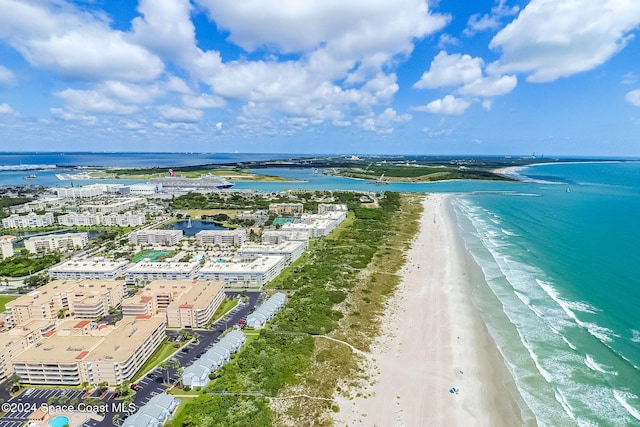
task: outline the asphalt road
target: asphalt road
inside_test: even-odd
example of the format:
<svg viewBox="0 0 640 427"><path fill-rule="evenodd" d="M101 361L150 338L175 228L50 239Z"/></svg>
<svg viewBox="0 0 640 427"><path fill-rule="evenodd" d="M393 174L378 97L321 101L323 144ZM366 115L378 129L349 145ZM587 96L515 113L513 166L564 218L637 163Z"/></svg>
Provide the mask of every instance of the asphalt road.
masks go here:
<svg viewBox="0 0 640 427"><path fill-rule="evenodd" d="M193 342L184 347L172 357L178 360L182 368L187 367L215 344L225 330L232 327L241 321L246 321L247 315L263 302L264 296L261 292L247 292L248 299L247 303L238 305L221 320L211 326L209 330L194 330L198 335L197 343ZM84 393L77 389L51 388L32 388L24 390L18 397L3 396L7 392L0 392L0 398L5 398L5 402L10 404L13 409L0 419L0 427L18 427L22 425L33 411L47 402L50 397L66 395L69 399L76 398L80 399ZM163 370L157 368L150 372L136 383L141 387L134 393L133 402L136 409L145 405L153 396L165 392L173 385L178 383L179 379L173 367ZM131 414L121 411L107 412L103 421L90 420L84 423L82 427L113 427L112 418L117 412L122 420ZM113 392L108 391L102 396L98 396L95 390L90 397L99 397L108 408L118 407L121 400L116 400ZM228 298L235 298L242 292L226 292ZM168 330L167 334L170 338L178 335L178 331Z"/></svg>

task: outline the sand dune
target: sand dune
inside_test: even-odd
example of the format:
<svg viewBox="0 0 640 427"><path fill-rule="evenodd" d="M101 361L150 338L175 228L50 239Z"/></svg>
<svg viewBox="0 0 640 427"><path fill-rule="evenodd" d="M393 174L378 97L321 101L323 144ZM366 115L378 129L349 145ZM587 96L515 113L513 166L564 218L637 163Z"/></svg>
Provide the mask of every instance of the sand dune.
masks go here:
<svg viewBox="0 0 640 427"><path fill-rule="evenodd" d="M425 200L420 232L409 253L407 263L402 271L403 279L385 314L383 331L372 350L371 380L376 382L364 390L353 390L351 398L337 397L340 412L336 416L336 425L361 426L512 426L523 425L518 404L520 400L514 382L470 297L472 280L483 280L467 257L457 235L456 225L451 216L448 196L431 194ZM449 393L452 387L459 389L459 393ZM358 391L363 397L354 397Z"/></svg>

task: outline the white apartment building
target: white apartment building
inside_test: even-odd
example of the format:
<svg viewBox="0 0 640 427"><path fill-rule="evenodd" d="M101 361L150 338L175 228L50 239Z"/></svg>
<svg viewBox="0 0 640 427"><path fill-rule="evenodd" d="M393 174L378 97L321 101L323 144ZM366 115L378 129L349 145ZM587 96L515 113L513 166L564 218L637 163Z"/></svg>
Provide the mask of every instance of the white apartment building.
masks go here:
<svg viewBox="0 0 640 427"><path fill-rule="evenodd" d="M307 247L309 241L285 241L278 244L246 244L237 250L237 256L241 259L251 259L260 256L281 256L285 258L285 265L289 265L296 260L303 254Z"/></svg>
<svg viewBox="0 0 640 427"><path fill-rule="evenodd" d="M304 207L302 203L273 203L269 205L269 212L275 214L300 215L304 212Z"/></svg>
<svg viewBox="0 0 640 427"><path fill-rule="evenodd" d="M182 230L167 230L149 229L147 230L142 230L134 231L129 234L129 241L133 244L137 245L148 244L156 246L172 246L177 244L182 239L184 234Z"/></svg>
<svg viewBox="0 0 640 427"><path fill-rule="evenodd" d="M343 204L319 204L318 207L318 214L322 215L329 212L343 212L347 213L348 209L347 205Z"/></svg>
<svg viewBox="0 0 640 427"><path fill-rule="evenodd" d="M145 214L141 213L110 213L112 214L105 215L100 218L100 225L109 226L132 227L139 226L144 224L146 220Z"/></svg>
<svg viewBox="0 0 640 427"><path fill-rule="evenodd" d="M119 199L111 203L97 204L84 204L80 206L81 210L90 212L91 213L98 213L105 214L122 212L128 210L132 209L140 205L146 204L146 199L138 197L128 198Z"/></svg>
<svg viewBox="0 0 640 427"><path fill-rule="evenodd" d="M38 210L44 210L51 207L57 207L61 205L61 198L46 198L44 199L35 200L22 204L9 207L10 213L14 214L23 213L27 213L32 212Z"/></svg>
<svg viewBox="0 0 640 427"><path fill-rule="evenodd" d="M58 217L58 223L67 226L89 226L93 225L116 226L126 227L127 226L136 226L143 225L146 219L145 213L113 213L105 215L85 212L86 213L71 213L64 215Z"/></svg>
<svg viewBox="0 0 640 427"><path fill-rule="evenodd" d="M26 215L12 215L2 220L2 224L3 228L20 228L41 227L45 227L54 224L54 217L53 213L46 213L41 216L32 212Z"/></svg>
<svg viewBox="0 0 640 427"><path fill-rule="evenodd" d="M140 282L159 280L192 280L196 278L200 267L200 263L196 261L188 262L155 262L143 261L133 265L125 273L127 284L133 284Z"/></svg>
<svg viewBox="0 0 640 427"><path fill-rule="evenodd" d="M94 184L78 187L56 188L56 190L58 197L67 198L89 198L99 196L105 193L106 189L104 184Z"/></svg>
<svg viewBox="0 0 640 427"><path fill-rule="evenodd" d="M259 256L250 260L242 261L214 262L207 262L198 273L201 280L211 280L223 282L227 288L228 287L259 288L275 278L285 267L285 258L281 256Z"/></svg>
<svg viewBox="0 0 640 427"><path fill-rule="evenodd" d="M16 240L16 236L6 235L4 236L0 236L0 259L4 259L14 256L13 242Z"/></svg>
<svg viewBox="0 0 640 427"><path fill-rule="evenodd" d="M34 253L82 249L87 245L89 240L87 232L81 232L77 233L54 234L42 236L37 236L29 238L24 241L24 246L29 252Z"/></svg>
<svg viewBox="0 0 640 427"><path fill-rule="evenodd" d="M196 234L196 240L199 245L206 246L240 246L246 241L246 230L241 228L237 229L229 230L202 230Z"/></svg>
<svg viewBox="0 0 640 427"><path fill-rule="evenodd" d="M309 232L310 237L314 238L326 236L337 227L340 223L346 219L347 211L329 211L321 215L319 214L303 214L300 219L300 222L290 223L285 223L280 229L284 231L294 231Z"/></svg>
<svg viewBox="0 0 640 427"><path fill-rule="evenodd" d="M101 216L96 214L86 213L71 213L59 216L57 220L60 225L69 226L91 226L100 225Z"/></svg>
<svg viewBox="0 0 640 427"><path fill-rule="evenodd" d="M95 280L114 280L120 277L124 277L124 273L130 262L121 259L115 260L104 258L86 258L70 260L49 269L49 276L55 279L68 280L86 279Z"/></svg>
<svg viewBox="0 0 640 427"><path fill-rule="evenodd" d="M114 326L103 325L95 329L90 321L66 321L56 327L55 333L43 340L40 346L32 346L13 358L15 373L21 377L23 382L33 384L75 386L87 382L93 385L105 382L111 385L117 385L132 378L133 376L160 345L165 336L165 322L162 317L126 317Z"/></svg>
<svg viewBox="0 0 640 427"><path fill-rule="evenodd" d="M308 242L309 238L309 233L301 231L274 230L273 230L264 230L261 237L263 243L272 244L278 244L282 243L286 241L304 241Z"/></svg>

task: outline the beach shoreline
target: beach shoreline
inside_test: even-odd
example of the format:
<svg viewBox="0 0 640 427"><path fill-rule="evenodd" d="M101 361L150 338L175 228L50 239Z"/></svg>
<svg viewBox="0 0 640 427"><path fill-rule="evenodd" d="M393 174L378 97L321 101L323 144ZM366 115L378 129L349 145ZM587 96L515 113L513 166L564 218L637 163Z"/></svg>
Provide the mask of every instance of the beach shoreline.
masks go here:
<svg viewBox="0 0 640 427"><path fill-rule="evenodd" d="M372 347L368 365L370 381L365 389L351 390L335 397L340 410L335 416L336 425L361 426L438 426L463 425L486 426L512 426L525 424L522 411L528 411L498 349L472 300L473 284L484 279L482 272L465 249L458 232L450 201L450 196L430 193L423 201L424 210L419 233L407 255L407 261L401 272L403 278L384 315L382 331Z"/></svg>

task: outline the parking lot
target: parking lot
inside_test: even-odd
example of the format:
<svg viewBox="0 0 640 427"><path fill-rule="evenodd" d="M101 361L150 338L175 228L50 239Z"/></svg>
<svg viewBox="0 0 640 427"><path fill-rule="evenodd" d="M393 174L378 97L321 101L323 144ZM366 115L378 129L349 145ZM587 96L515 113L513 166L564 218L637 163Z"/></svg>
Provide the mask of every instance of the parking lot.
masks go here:
<svg viewBox="0 0 640 427"><path fill-rule="evenodd" d="M175 354L172 358L177 360L182 368L187 367L219 341L220 337L225 330L246 321L247 316L263 300L264 296L261 292L246 292L248 299L246 303L239 304L222 319L215 323L207 330L194 330L193 332L198 335L197 341L188 344ZM16 403L15 408L20 410L11 411L0 419L0 427L18 427L23 425L33 411L53 397L67 396L67 405L73 399L83 400L84 391L77 389L52 388L28 388L21 395L4 400L9 403ZM157 368L147 374L135 383L141 387L135 392L133 402L136 408L144 406L153 396L165 392L171 385L179 382L176 369L172 367L165 370ZM114 413L107 413L104 420L100 422L94 420L86 421L83 427L113 427L112 420ZM100 396L95 389L90 397L99 397L105 404L110 405L115 402L114 393L109 391ZM233 298L239 296L241 292L229 292L226 297ZM170 338L178 333L171 330L168 334ZM121 413L119 417L123 419L130 414Z"/></svg>

